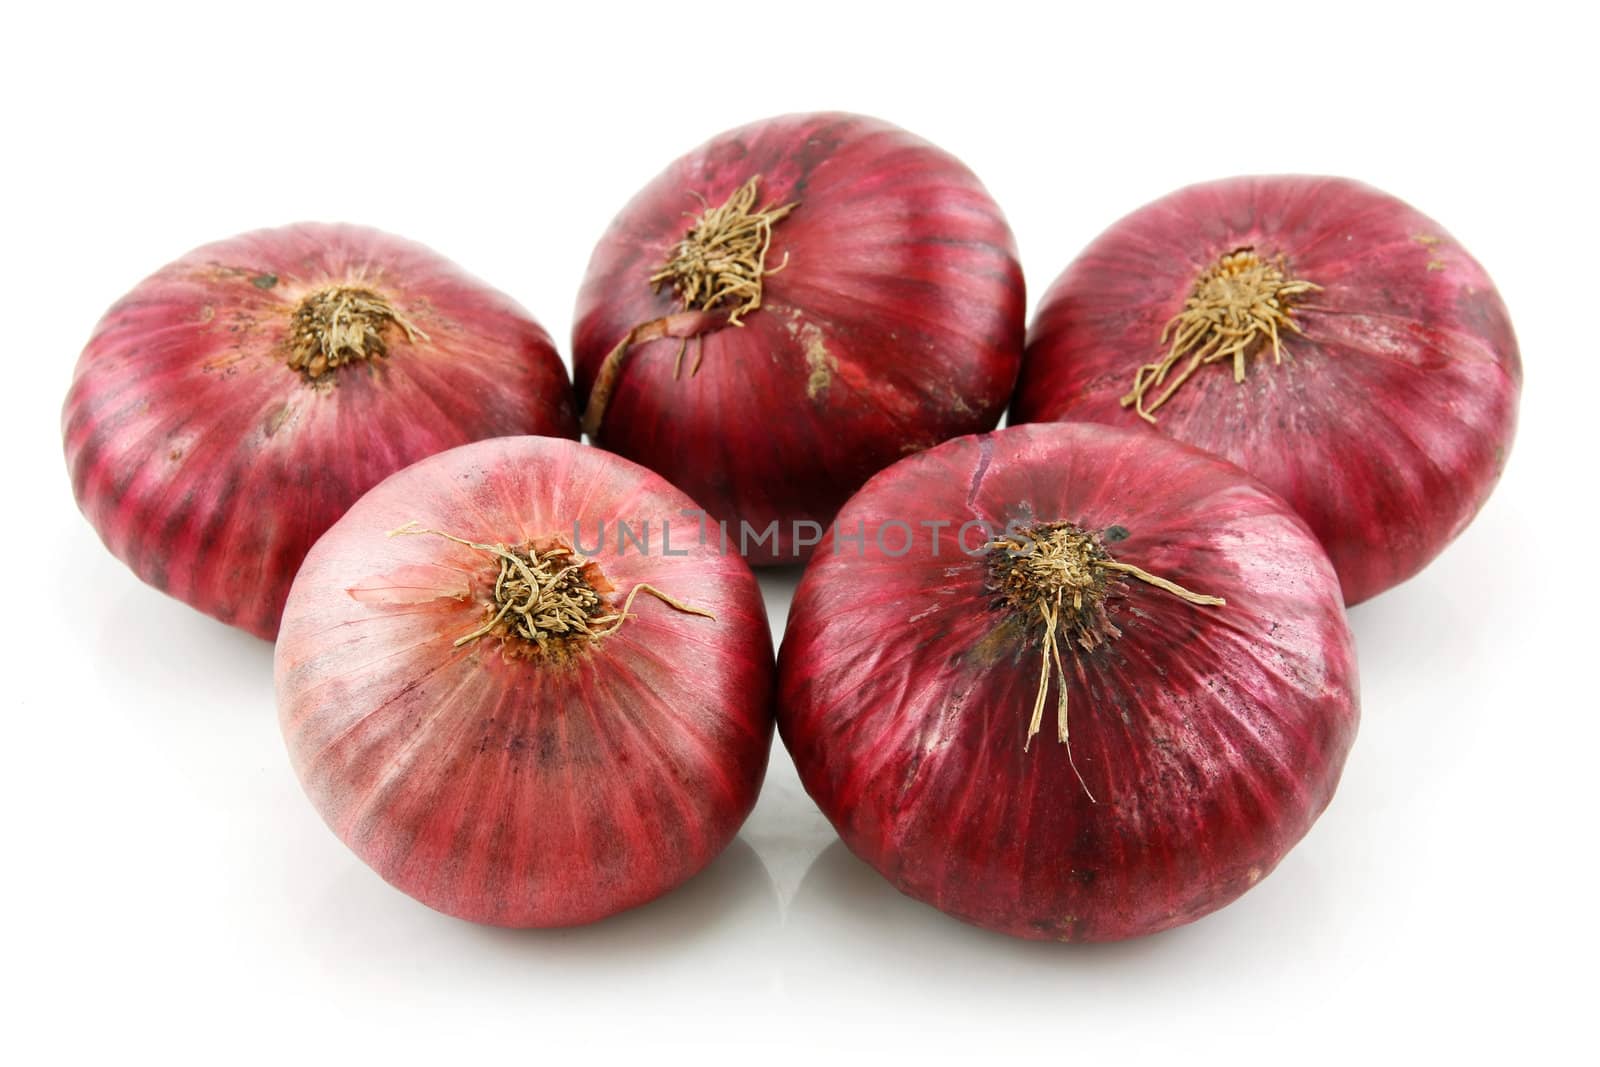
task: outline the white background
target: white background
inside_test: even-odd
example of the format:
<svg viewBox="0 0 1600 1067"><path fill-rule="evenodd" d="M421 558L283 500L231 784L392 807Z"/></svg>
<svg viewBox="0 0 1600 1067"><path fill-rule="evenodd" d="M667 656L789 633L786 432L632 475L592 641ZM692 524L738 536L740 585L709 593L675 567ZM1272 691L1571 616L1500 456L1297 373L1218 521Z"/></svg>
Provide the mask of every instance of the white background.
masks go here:
<svg viewBox="0 0 1600 1067"><path fill-rule="evenodd" d="M1391 1054L1512 1054L1533 1063L1594 1051L1596 691L1595 465L1600 406L1596 317L1595 29L1581 9L1509 4L1481 17L1459 3L1416 13L1395 4L1190 4L1129 14L997 5L655 4L643 11L493 10L445 2L350 10L288 3L83 9L37 4L7 15L0 64L5 507L3 789L4 1058L14 1063L112 1057L309 1062L380 1050L432 1062L550 1062L614 1051L630 1058L813 1059L816 1050L900 1063L1037 1054L1068 1062L1329 1062ZM1332 172L1366 179L1431 213L1488 266L1512 311L1528 368L1521 432L1502 486L1473 527L1417 580L1351 612L1361 656L1364 722L1340 792L1327 815L1277 871L1238 903L1186 929L1127 944L1087 947L1021 943L967 927L896 894L837 844L778 746L761 803L734 846L698 879L655 904L584 930L520 933L478 928L435 914L387 887L326 832L290 774L275 724L269 647L146 589L107 554L74 507L60 455L58 413L76 354L103 309L146 273L203 241L306 218L367 222L425 242L517 297L566 345L571 307L590 247L623 201L672 158L724 128L770 114L827 107L877 114L925 136L969 162L1010 216L1034 298L1092 236L1123 213L1188 182L1246 172ZM778 633L794 577L764 577Z"/></svg>

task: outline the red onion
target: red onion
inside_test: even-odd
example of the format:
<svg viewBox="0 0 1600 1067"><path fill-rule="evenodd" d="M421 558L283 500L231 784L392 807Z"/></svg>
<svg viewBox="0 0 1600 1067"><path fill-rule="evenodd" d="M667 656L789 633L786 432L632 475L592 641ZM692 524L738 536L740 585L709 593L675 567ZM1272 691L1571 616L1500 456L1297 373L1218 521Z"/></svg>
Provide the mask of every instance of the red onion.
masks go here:
<svg viewBox="0 0 1600 1067"><path fill-rule="evenodd" d="M594 252L577 306L574 345L575 377L588 431L598 443L661 472L729 526L752 563L794 562L804 558L839 505L872 474L906 453L995 425L1009 397L1020 362L1025 291L1009 228L976 177L954 158L904 131L871 119L832 113L776 118L725 133L674 163L626 206Z"/></svg>
<svg viewBox="0 0 1600 1067"><path fill-rule="evenodd" d="M251 233L197 249L146 279L105 314L78 363L63 415L66 454L78 503L108 547L144 581L213 616L270 640L275 634L291 580L310 546L362 493L399 468L441 450L484 437L523 433L577 436L569 383L547 333L517 305L422 246L374 231L345 225L303 224Z"/></svg>
<svg viewBox="0 0 1600 1067"><path fill-rule="evenodd" d="M1186 188L1135 212L1106 231L1054 282L1035 318L1012 419L1092 421L1159 431L1235 461L1284 497L1305 518L1332 556L1348 603L1362 601L1414 575L1468 524L1493 489L1512 441L1521 379L1520 358L1506 310L1484 270L1439 225L1398 200L1354 182L1331 177L1237 178Z"/></svg>
<svg viewBox="0 0 1600 1067"><path fill-rule="evenodd" d="M293 586L275 656L281 722L293 763L314 806L343 841L394 885L436 909L474 921L509 926L556 926L588 922L650 900L697 872L730 841L757 798L771 739L772 647L761 596L747 564L709 539L701 545L692 501L657 476L613 455L561 440L529 437L480 442L429 458L388 479L360 500L314 547Z"/></svg>
<svg viewBox="0 0 1600 1067"><path fill-rule="evenodd" d="M1356 669L1335 573L1309 530L1282 500L1222 460L1155 435L1075 424L1026 426L956 440L902 461L871 480L842 510L796 592L779 658L779 727L807 789L850 847L904 892L967 921L1026 938L1113 941L1185 923L1230 902L1268 873L1329 803L1357 725Z"/></svg>

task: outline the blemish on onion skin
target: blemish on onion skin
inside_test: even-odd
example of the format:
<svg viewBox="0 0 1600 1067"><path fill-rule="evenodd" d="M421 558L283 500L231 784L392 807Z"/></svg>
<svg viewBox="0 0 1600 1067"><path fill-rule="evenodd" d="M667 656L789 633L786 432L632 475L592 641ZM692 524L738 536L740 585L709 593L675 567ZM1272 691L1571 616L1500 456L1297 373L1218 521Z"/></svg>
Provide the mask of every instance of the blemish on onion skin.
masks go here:
<svg viewBox="0 0 1600 1067"><path fill-rule="evenodd" d="M1418 234L1413 236L1414 241L1426 247L1431 247L1440 243L1441 238L1437 236L1425 234Z"/></svg>
<svg viewBox="0 0 1600 1067"><path fill-rule="evenodd" d="M805 321L799 309L789 307L786 311L789 320L784 323L785 331L803 344L805 357L809 371L806 388L808 399L815 401L829 389L837 364L827 347L822 331L815 324ZM771 308L776 313L783 313L777 308Z"/></svg>
<svg viewBox="0 0 1600 1067"><path fill-rule="evenodd" d="M830 386L837 365L827 347L821 330L814 324L807 322L799 327L798 336L804 346L806 363L809 371L806 387L808 399L815 401L826 394Z"/></svg>
<svg viewBox="0 0 1600 1067"><path fill-rule="evenodd" d="M1250 885L1253 885L1259 881L1262 876L1262 870L1258 867L1251 867L1247 872L1247 880Z"/></svg>
<svg viewBox="0 0 1600 1067"><path fill-rule="evenodd" d="M1431 259L1427 265L1428 272L1443 271L1446 267L1446 262L1440 259Z"/></svg>
<svg viewBox="0 0 1600 1067"><path fill-rule="evenodd" d="M288 419L291 413L290 405L286 403L281 405L267 416L264 425L264 431L267 437L272 437Z"/></svg>
<svg viewBox="0 0 1600 1067"><path fill-rule="evenodd" d="M1007 615L972 646L966 655L968 661L983 668L991 668L1008 661L1014 661L1018 649L1023 647L1025 634L1020 633L1013 616Z"/></svg>
<svg viewBox="0 0 1600 1067"><path fill-rule="evenodd" d="M968 511L972 510L993 455L993 446L992 439L987 436L979 437L979 458L974 470L970 484L966 504Z"/></svg>
<svg viewBox="0 0 1600 1067"><path fill-rule="evenodd" d="M273 288L278 282L278 277L274 274L264 273L255 276L251 278L251 284L259 289L266 290Z"/></svg>

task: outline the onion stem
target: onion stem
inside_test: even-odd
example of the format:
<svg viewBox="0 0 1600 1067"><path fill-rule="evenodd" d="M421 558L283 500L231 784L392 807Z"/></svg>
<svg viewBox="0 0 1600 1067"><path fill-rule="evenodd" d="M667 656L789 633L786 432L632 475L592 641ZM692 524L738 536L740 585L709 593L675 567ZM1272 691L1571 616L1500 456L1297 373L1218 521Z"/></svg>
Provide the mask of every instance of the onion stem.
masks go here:
<svg viewBox="0 0 1600 1067"><path fill-rule="evenodd" d="M635 597L644 591L680 612L715 619L712 613L686 604L644 582L632 587L619 610L609 611L593 579L599 576L596 566L565 544L555 543L542 550L476 542L411 522L391 531L389 536L426 534L440 537L494 556L499 565L487 622L453 641L456 648L498 631L503 637L516 636L533 643L540 651L549 651L553 642L590 641L614 634L629 617Z"/></svg>
<svg viewBox="0 0 1600 1067"><path fill-rule="evenodd" d="M760 175L753 175L718 207L706 207L684 238L675 245L670 259L648 279L656 293L669 283L684 311L634 326L605 357L599 369L582 418L582 429L592 437L597 435L628 351L638 344L671 336L681 340L674 361L674 379L678 378L687 342L724 325L743 326L742 317L761 308L765 278L787 267L788 253L776 268L765 266L774 225L789 215L799 202L756 208ZM704 346L699 344L689 375L697 374ZM715 316L706 313L730 303L732 307Z"/></svg>
<svg viewBox="0 0 1600 1067"><path fill-rule="evenodd" d="M1259 340L1270 341L1275 365L1282 362L1281 330L1304 334L1290 314L1294 298L1322 287L1307 281L1290 279L1282 257L1273 263L1262 259L1249 247L1233 250L1199 276L1183 310L1169 320L1161 332L1160 343L1170 345L1162 359L1141 366L1135 374L1132 389L1120 401L1123 407L1133 406L1142 418L1155 424L1154 413L1202 366L1231 359L1235 383L1244 382L1246 357ZM1188 361L1170 384L1166 384L1170 372L1187 355ZM1152 401L1148 394L1165 384Z"/></svg>
<svg viewBox="0 0 1600 1067"><path fill-rule="evenodd" d="M303 299L294 312L288 340L290 369L302 371L311 381L347 363L388 355L384 334L390 324L400 327L408 341L429 340L428 336L407 319L383 296L369 289L350 286L332 286L312 293Z"/></svg>
<svg viewBox="0 0 1600 1067"><path fill-rule="evenodd" d="M1070 744L1068 679L1059 645L1064 634L1087 653L1122 634L1107 614L1105 600L1120 589L1109 574L1125 574L1197 606L1225 606L1224 598L1194 592L1137 566L1113 559L1100 537L1070 522L1042 523L989 542L991 578L1007 604L1031 623L1042 622L1040 678L1024 744L1025 752L1040 731L1051 677L1056 677L1058 741L1066 746L1069 763L1091 803L1096 801L1073 758Z"/></svg>

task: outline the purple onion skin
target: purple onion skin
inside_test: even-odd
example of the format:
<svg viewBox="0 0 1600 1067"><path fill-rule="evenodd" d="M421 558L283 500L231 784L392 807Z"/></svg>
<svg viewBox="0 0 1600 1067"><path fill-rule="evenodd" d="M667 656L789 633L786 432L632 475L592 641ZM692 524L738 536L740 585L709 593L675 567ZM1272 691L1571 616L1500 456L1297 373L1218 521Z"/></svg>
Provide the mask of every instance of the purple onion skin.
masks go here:
<svg viewBox="0 0 1600 1067"><path fill-rule="evenodd" d="M210 615L269 640L275 636L291 582L312 543L367 490L401 467L439 451L485 437L530 433L578 436L568 378L548 334L513 301L419 244L362 227L308 223L249 233L197 249L144 280L106 313L79 359L62 416L67 461L77 502L108 548L144 581ZM292 317L303 296L329 286L359 286L383 295L428 337L411 341L391 326L387 356L338 367L314 384L286 362Z"/></svg>
<svg viewBox="0 0 1600 1067"><path fill-rule="evenodd" d="M635 346L607 409L596 443L657 470L737 531L740 520L759 531L778 521L778 542L750 547L752 564L799 562L809 551L791 537L796 519L824 524L864 480L899 457L957 435L993 428L1006 407L1020 366L1025 312L1023 280L1010 229L978 179L955 158L903 130L866 117L808 113L772 119L724 133L672 164L625 207L595 249L578 301L574 329L574 376L580 402L586 403L605 355L634 327L683 310L669 286L657 293L649 279L671 254L705 204L717 205L757 174L761 206L799 202L793 213L773 226L769 252L762 305L738 326L717 327L689 346L681 376L673 376L679 340L666 338Z"/></svg>
<svg viewBox="0 0 1600 1067"><path fill-rule="evenodd" d="M1356 666L1336 576L1314 536L1278 496L1215 457L1155 435L1085 424L1046 424L959 439L902 461L871 480L841 511L835 530L873 529L890 521L949 521L939 555L924 529L904 556L887 553L869 533L864 549L820 545L796 593L779 661L779 728L807 789L850 848L903 892L971 923L1023 938L1102 942L1148 934L1191 921L1232 901L1266 875L1311 826L1333 795L1358 719ZM987 558L969 558L952 544L952 531L974 518L994 524L1064 520L1105 534L1112 555L1193 590L1225 598L1226 606L1197 606L1133 579L1107 609L1122 634L1093 652L1064 648L1070 682L1070 753L1055 737L1053 682L1043 732L1023 746L1039 680L1039 633L1021 628L992 587Z"/></svg>
<svg viewBox="0 0 1600 1067"><path fill-rule="evenodd" d="M697 542L697 524L681 515L693 502L656 475L614 455L558 439L527 437L480 442L442 453L394 475L367 494L315 545L293 586L275 654L280 722L294 768L316 809L341 840L393 885L433 908L470 921L512 928L586 924L655 898L698 872L730 842L755 802L766 767L772 733L773 650L759 588L744 561ZM458 647L455 642L484 624L498 571L492 556L432 535L388 536L409 522L491 545L574 539L574 524L611 589L606 602L618 610L632 587L645 582L716 618L676 611L649 595L639 595L620 628L567 658L530 657L520 640L487 636ZM617 519L651 526L650 553L615 535ZM663 523L672 524L670 556L660 541Z"/></svg>
<svg viewBox="0 0 1600 1067"><path fill-rule="evenodd" d="M1226 457L1279 493L1305 518L1333 559L1348 604L1358 603L1413 576L1466 527L1488 497L1503 468L1513 439L1522 375L1519 353L1506 309L1486 272L1438 224L1396 199L1352 180L1291 176L1237 178L1189 187L1134 212L1098 237L1049 289L1030 329L1025 364L1012 409L1012 421L1088 421L1157 432ZM1284 335L1284 362L1274 366L1269 348L1250 357L1245 382L1236 385L1228 363L1205 367L1157 411L1154 427L1120 404L1138 367L1161 356L1161 329L1183 306L1198 274L1231 250L1249 245L1264 258L1283 256L1292 276L1320 285L1292 313L1306 336Z"/></svg>

